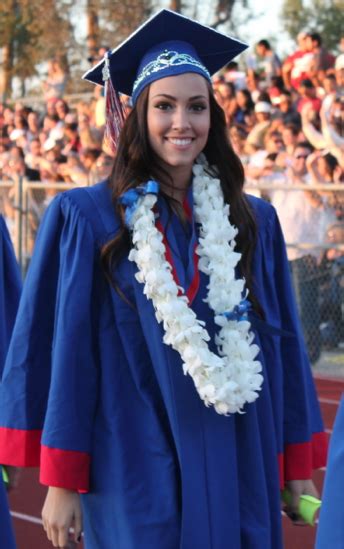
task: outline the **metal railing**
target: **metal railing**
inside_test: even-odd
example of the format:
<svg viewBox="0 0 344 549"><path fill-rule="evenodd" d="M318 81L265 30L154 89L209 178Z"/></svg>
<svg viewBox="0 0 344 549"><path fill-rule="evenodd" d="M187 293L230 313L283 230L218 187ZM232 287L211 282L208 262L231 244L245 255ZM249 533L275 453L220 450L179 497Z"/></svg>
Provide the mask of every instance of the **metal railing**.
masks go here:
<svg viewBox="0 0 344 549"><path fill-rule="evenodd" d="M75 184L62 182L46 183L28 181L25 177L19 176L13 181L0 181L0 211L7 223L23 278L25 276L32 254L35 240L39 225L46 208L53 197L59 193L76 187Z"/></svg>

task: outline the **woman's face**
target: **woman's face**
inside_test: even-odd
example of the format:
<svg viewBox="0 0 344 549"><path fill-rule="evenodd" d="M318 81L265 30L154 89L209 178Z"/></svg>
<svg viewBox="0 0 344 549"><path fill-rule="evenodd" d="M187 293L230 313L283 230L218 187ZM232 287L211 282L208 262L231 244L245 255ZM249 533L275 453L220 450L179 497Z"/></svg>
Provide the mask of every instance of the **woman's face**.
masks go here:
<svg viewBox="0 0 344 549"><path fill-rule="evenodd" d="M236 99L237 103L240 108L245 108L247 104L247 98L245 94L240 90L236 93Z"/></svg>
<svg viewBox="0 0 344 549"><path fill-rule="evenodd" d="M210 125L210 111L208 86L205 79L200 75L192 73L187 73L182 75L167 77L152 83L149 90L147 113L147 121L149 142L153 150L162 162L164 168L173 176L176 169L185 169L190 171L195 159L204 148L207 142Z"/></svg>

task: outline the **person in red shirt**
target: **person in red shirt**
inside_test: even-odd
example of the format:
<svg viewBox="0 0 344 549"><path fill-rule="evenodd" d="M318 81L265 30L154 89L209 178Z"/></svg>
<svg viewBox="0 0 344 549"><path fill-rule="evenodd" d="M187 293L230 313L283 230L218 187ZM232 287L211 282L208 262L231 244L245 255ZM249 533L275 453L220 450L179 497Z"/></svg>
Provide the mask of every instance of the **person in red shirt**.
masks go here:
<svg viewBox="0 0 344 549"><path fill-rule="evenodd" d="M310 35L305 32L300 32L297 38L299 48L285 60L282 67L282 73L285 86L288 89L294 88L294 89L298 90L302 81L303 80L310 77L310 72L314 57L312 42L308 40Z"/></svg>
<svg viewBox="0 0 344 549"><path fill-rule="evenodd" d="M316 95L316 89L313 83L310 79L305 79L301 82L299 90L300 98L297 105L297 110L300 114L306 104L311 104L312 108L315 112L319 113L321 107L322 101Z"/></svg>

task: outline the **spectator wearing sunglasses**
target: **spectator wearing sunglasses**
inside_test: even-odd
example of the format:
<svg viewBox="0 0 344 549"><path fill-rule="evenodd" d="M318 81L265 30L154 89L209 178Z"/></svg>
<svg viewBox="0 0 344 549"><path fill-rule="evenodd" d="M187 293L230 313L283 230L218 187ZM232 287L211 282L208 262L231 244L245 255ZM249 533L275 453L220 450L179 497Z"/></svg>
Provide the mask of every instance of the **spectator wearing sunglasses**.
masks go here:
<svg viewBox="0 0 344 549"><path fill-rule="evenodd" d="M295 190L288 188L284 190L275 190L270 195L272 204L276 207L287 242L287 251L299 306L301 320L310 361L314 363L318 360L321 350L319 300L319 269L318 264L323 250L318 245L325 243L326 230L330 223L335 221L335 217L332 211L325 207L321 196L313 191ZM307 159L313 150L307 142L302 142L297 145L291 160L291 164L286 172L285 185L311 184L311 178L307 168Z"/></svg>

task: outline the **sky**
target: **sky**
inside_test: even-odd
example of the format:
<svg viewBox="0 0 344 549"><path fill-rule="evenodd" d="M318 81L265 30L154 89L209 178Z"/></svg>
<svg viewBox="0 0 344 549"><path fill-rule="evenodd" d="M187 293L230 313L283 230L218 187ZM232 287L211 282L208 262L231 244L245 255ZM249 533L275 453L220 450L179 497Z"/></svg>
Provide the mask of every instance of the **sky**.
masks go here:
<svg viewBox="0 0 344 549"><path fill-rule="evenodd" d="M266 0L258 3L253 0L248 2L251 6L253 17L246 23L241 24L238 29L238 37L252 46L261 39L266 39L271 40L275 47L278 54L284 57L292 51L294 44L283 30L280 19L280 13L282 9L283 0L277 0L267 2ZM238 2L234 9L234 17L240 18L240 2Z"/></svg>

